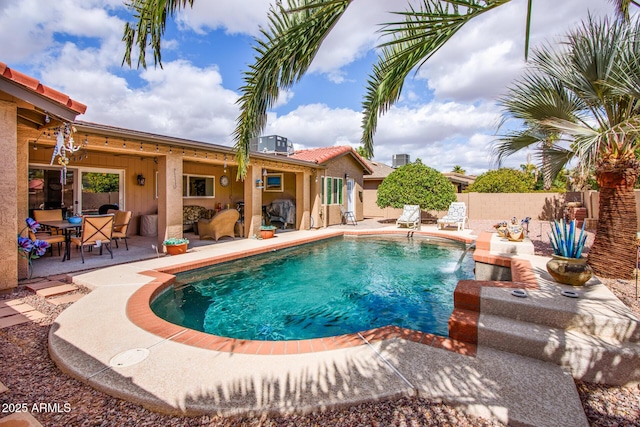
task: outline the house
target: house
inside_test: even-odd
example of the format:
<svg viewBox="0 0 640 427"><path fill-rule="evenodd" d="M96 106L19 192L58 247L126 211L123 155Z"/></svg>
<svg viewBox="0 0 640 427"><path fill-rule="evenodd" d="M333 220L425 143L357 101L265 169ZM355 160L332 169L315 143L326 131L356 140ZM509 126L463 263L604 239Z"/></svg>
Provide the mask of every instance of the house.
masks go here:
<svg viewBox="0 0 640 427"><path fill-rule="evenodd" d="M289 158L310 162L321 168L314 175L311 194L312 198L311 213L315 227L324 227L343 223L342 210L353 212L357 220L362 220L364 216L364 181L363 177L374 173L367 162L351 146L333 146L295 151Z"/></svg>
<svg viewBox="0 0 640 427"><path fill-rule="evenodd" d="M472 184L473 184L476 178L475 176L467 175L454 172L447 172L442 174L449 179L456 188L456 193L462 193Z"/></svg>
<svg viewBox="0 0 640 427"><path fill-rule="evenodd" d="M24 227L24 220L33 209L60 208L69 213L92 214L103 204L114 204L133 213L129 234L139 232L141 216L156 216L158 244L170 237L183 237L183 206L194 205L210 209L239 208L242 212L241 235L254 236L262 223L264 207L276 198L295 200L295 229L308 229L311 225L312 184L320 176L325 176L325 165L289 157L258 153L252 153L245 180L237 179L238 170L234 148L76 120L77 116L85 112L87 106L37 81L0 63L0 130L2 147L5 154L0 231L8 243L1 252L4 260L0 291L15 287L19 278L27 277L27 262L17 255L17 235ZM55 148L60 141L70 149L63 156L54 155ZM263 183L266 178L269 183L268 189Z"/></svg>

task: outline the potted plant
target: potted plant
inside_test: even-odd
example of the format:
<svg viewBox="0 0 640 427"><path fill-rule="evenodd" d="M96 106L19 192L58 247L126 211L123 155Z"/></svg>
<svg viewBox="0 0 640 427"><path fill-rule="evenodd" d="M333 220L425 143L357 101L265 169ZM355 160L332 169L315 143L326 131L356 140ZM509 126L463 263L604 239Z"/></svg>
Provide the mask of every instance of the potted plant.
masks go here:
<svg viewBox="0 0 640 427"><path fill-rule="evenodd" d="M275 233L276 227L272 225L264 225L260 227L260 235L262 239L266 239L273 238Z"/></svg>
<svg viewBox="0 0 640 427"><path fill-rule="evenodd" d="M169 238L164 241L163 244L165 246L166 252L170 255L176 255L186 253L189 241L188 239L184 238Z"/></svg>
<svg viewBox="0 0 640 427"><path fill-rule="evenodd" d="M584 231L585 222L583 224L579 234L576 225L576 219L567 224L563 219L559 222L555 220L552 224L552 233L549 233L550 242L554 252L551 259L546 266L548 272L557 282L577 286L583 286L592 276L592 271L590 267L586 262L587 260L582 254L587 237Z"/></svg>

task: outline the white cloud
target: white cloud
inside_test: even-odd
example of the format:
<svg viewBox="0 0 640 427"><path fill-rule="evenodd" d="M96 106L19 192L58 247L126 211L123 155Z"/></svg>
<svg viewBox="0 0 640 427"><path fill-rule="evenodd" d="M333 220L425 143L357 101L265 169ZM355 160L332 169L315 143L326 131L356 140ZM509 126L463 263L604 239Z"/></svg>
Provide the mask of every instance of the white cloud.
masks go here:
<svg viewBox="0 0 640 427"><path fill-rule="evenodd" d="M224 28L228 34L236 34L240 33L249 34L256 36L259 35L259 26L265 27L268 23L268 11L271 0L252 0L248 1L226 0L219 0L213 1L202 0L194 2L192 10L189 6L178 15L178 22L183 26L191 29L203 35L207 28L211 29Z"/></svg>
<svg viewBox="0 0 640 427"><path fill-rule="evenodd" d="M0 45L0 60L30 75L88 105L87 113L78 119L127 128L229 145L238 112L238 93L223 80L220 70L226 58L214 57L196 60L163 62L164 69L134 70L120 68L124 47L121 40L124 21L115 15L124 11L122 0L53 1L23 0L0 4L0 36L9 42ZM416 77L410 76L400 102L379 120L375 143L376 159L390 164L392 154L408 154L443 172L459 164L470 173L478 174L491 167L489 144L493 140L499 113L493 102L524 66L524 48L525 2L512 2L480 17L464 28L426 64ZM294 93L303 90L295 87L282 93L277 106L293 104L295 108L287 114L269 113L266 134L278 134L289 138L299 148L339 145L360 145L362 112L323 104L295 105ZM325 42L311 67L312 72L325 74L328 80L338 83L355 79L350 64L370 53L379 36L377 24L391 20L386 8L398 6L386 0L356 0ZM269 1L196 0L194 10L186 10L178 16L181 28L194 29L207 45L207 30L220 27L228 33L258 34L258 25L265 25ZM562 1L538 0L533 3L532 47L549 37L556 37L587 16L587 9L598 15L613 8L607 0ZM163 40L164 48L178 51L195 38ZM526 161L526 152L508 159L507 166L518 166ZM215 55L235 54L217 48ZM247 64L236 64L237 70L247 70Z"/></svg>

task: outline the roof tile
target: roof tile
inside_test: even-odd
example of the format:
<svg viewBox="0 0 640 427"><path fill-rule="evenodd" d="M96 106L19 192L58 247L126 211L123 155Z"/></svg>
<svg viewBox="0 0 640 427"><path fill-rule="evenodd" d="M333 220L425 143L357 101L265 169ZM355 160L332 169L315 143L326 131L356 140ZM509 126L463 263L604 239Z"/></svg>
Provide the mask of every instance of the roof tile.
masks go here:
<svg viewBox="0 0 640 427"><path fill-rule="evenodd" d="M85 113L87 107L86 105L72 99L67 95L52 88L42 84L36 79L18 71L11 69L4 63L0 62L0 76L12 81L22 86L70 109L79 114Z"/></svg>

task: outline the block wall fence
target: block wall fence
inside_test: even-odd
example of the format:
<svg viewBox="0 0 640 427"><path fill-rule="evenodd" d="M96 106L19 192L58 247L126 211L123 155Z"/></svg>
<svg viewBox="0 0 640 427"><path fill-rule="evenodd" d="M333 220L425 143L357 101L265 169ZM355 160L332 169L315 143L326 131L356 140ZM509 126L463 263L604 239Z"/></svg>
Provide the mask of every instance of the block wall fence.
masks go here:
<svg viewBox="0 0 640 427"><path fill-rule="evenodd" d="M565 207L567 202L581 202L583 207L587 208L587 227L594 226L599 214L599 191L588 190L583 192L551 193L457 193L457 201L466 202L469 220L507 220L514 216L520 219L528 216L537 220L549 220L563 218ZM374 189L365 189L364 200L365 217L385 219L394 219L400 216L402 209L387 208L381 209L376 204L377 194ZM445 215L447 211L433 211L427 212L423 211L423 221L434 220ZM636 190L636 208L638 212L638 228L640 231L640 190Z"/></svg>

